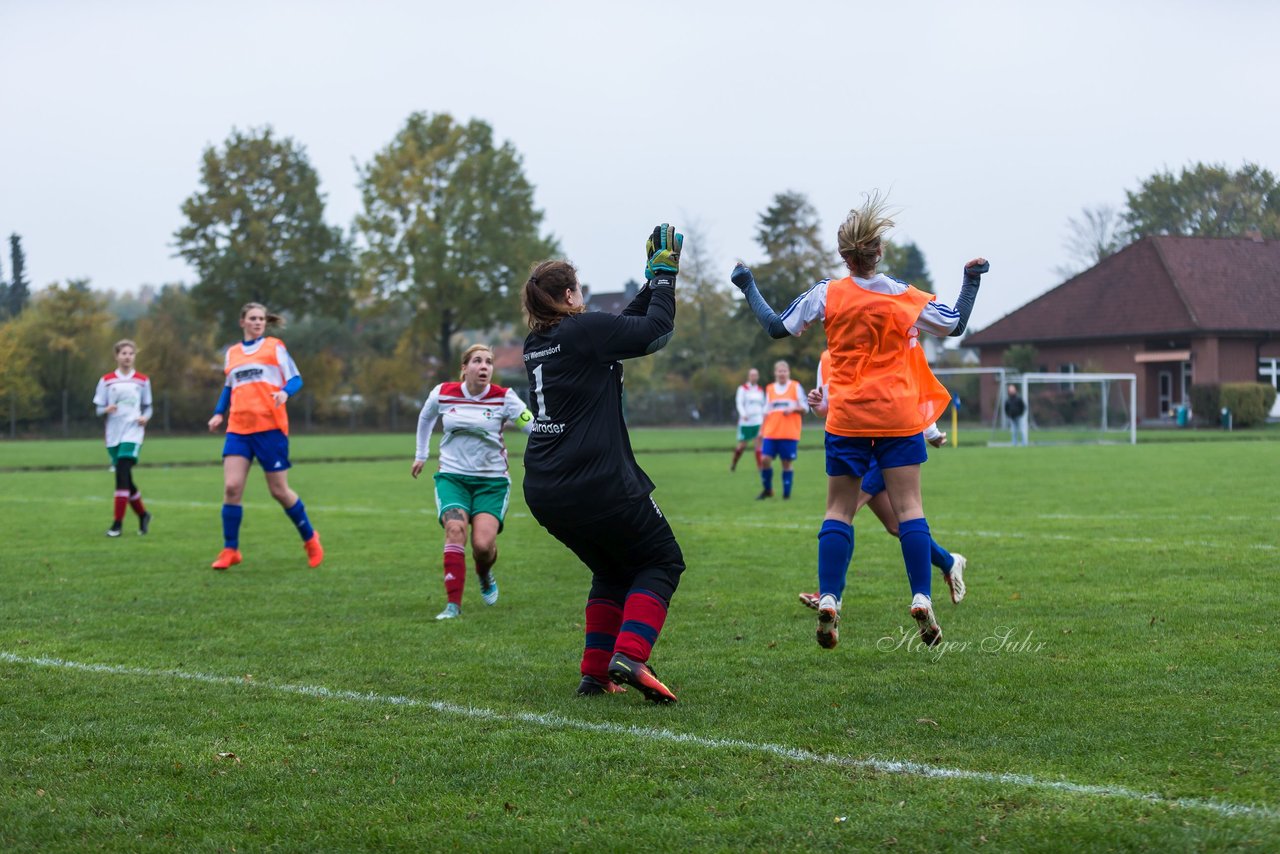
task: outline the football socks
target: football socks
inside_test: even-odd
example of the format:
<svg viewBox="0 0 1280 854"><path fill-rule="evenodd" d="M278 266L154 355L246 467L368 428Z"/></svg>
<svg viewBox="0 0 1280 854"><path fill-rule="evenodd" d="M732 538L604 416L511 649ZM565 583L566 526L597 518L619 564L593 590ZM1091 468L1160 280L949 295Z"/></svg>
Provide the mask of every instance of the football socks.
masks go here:
<svg viewBox="0 0 1280 854"><path fill-rule="evenodd" d="M443 562L444 584L448 602L460 605L462 600L466 574L465 555L465 547L461 544L452 544L446 543L443 548Z"/></svg>
<svg viewBox="0 0 1280 854"><path fill-rule="evenodd" d="M819 589L821 594L830 594L838 599L842 598L849 566L854 550L854 530L850 525L838 520L828 519L823 521L818 537L818 569Z"/></svg>
<svg viewBox="0 0 1280 854"><path fill-rule="evenodd" d="M305 506L300 498L292 507L285 509L286 514L295 525L304 543L310 540L314 532L306 513Z"/></svg>
<svg viewBox="0 0 1280 854"><path fill-rule="evenodd" d="M792 490L794 471L788 470L783 470L782 474L783 492L783 498L785 499L790 497Z"/></svg>
<svg viewBox="0 0 1280 854"><path fill-rule="evenodd" d="M238 549L238 536L243 514L243 509L241 505L224 503L222 507L222 521L224 536L224 548Z"/></svg>
<svg viewBox="0 0 1280 854"><path fill-rule="evenodd" d="M623 608L617 603L607 599L595 598L587 601L585 612L585 642L580 671L584 677L591 677L601 682L608 682L608 667L623 620Z"/></svg>
<svg viewBox="0 0 1280 854"><path fill-rule="evenodd" d="M667 603L656 594L648 590L634 589L627 597L623 611L623 620L614 651L639 662L648 661L654 644L659 636L667 615Z"/></svg>
<svg viewBox="0 0 1280 854"><path fill-rule="evenodd" d="M932 542L927 521L923 517L899 523L899 537L905 566L912 593L931 596L931 576L930 547Z"/></svg>

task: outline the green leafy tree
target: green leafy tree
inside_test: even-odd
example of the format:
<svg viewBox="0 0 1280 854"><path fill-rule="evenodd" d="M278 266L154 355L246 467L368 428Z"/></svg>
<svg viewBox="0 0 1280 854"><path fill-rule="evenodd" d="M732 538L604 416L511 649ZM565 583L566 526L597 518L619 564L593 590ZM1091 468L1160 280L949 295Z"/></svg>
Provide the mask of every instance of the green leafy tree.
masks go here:
<svg viewBox="0 0 1280 854"><path fill-rule="evenodd" d="M457 124L448 114L412 113L394 139L359 172L364 211L356 217L356 228L365 245L360 261L365 284L372 295L391 300L414 318L408 351L416 362L432 366L435 377L452 376L456 334L465 329L482 330L519 317L518 290L532 264L559 251L555 239L539 234L543 213L533 206L533 186L524 175L521 157L510 143L495 144L491 127L479 119Z"/></svg>
<svg viewBox="0 0 1280 854"><path fill-rule="evenodd" d="M138 366L151 377L156 401L156 427L163 426L162 418L167 405L171 428L197 429L205 423L212 412L224 381L215 326L206 320L189 289L179 284L162 286L147 306L145 314L137 320Z"/></svg>
<svg viewBox="0 0 1280 854"><path fill-rule="evenodd" d="M30 285L26 276L25 253L21 245L21 237L16 233L12 233L9 238L10 248L10 256L11 278L5 294L5 309L9 317L16 317L21 314L28 304L30 297Z"/></svg>
<svg viewBox="0 0 1280 854"><path fill-rule="evenodd" d="M899 245L888 241L884 249L883 258L878 268L880 271L906 282L925 292L935 293L935 287L927 267L923 253L914 242Z"/></svg>
<svg viewBox="0 0 1280 854"><path fill-rule="evenodd" d="M237 328L240 307L247 302L261 302L273 311L340 316L348 309L353 268L350 251L341 231L324 223L324 199L319 190L319 180L302 146L289 138L277 139L270 127L242 132L234 129L222 147L205 149L201 171L201 188L181 205L188 223L175 233L178 252L196 271L200 280L191 292L200 308L217 317L225 335Z"/></svg>
<svg viewBox="0 0 1280 854"><path fill-rule="evenodd" d="M776 195L771 205L760 216L755 237L768 259L752 268L762 294L780 312L796 298L822 279L830 277L836 265L834 251L825 247L820 236L820 223L816 210L803 193L788 191ZM752 355L765 379L772 375L772 361L782 358L790 361L793 373L808 374L801 382L810 385L826 340L820 329L812 329L801 337L791 337L774 342L762 334L755 334ZM742 301L739 313L755 324L749 308Z"/></svg>
<svg viewBox="0 0 1280 854"><path fill-rule="evenodd" d="M40 390L40 412L45 417L56 417L61 411L63 391L67 391L70 411L77 418L92 414L92 399L97 377L113 366L111 345L115 336L114 319L105 307L105 298L91 291L86 280L71 280L65 286L53 285L37 294L20 317L10 321L10 327L23 350L40 356L31 362L29 369Z"/></svg>
<svg viewBox="0 0 1280 854"><path fill-rule="evenodd" d="M1123 215L1129 239L1134 240L1150 235L1178 235L1208 237L1236 237L1255 230L1271 240L1280 237L1280 188L1273 173L1253 163L1247 163L1233 172L1223 165L1198 163L1183 168L1177 177L1168 171L1157 173L1145 180L1137 192L1126 192L1127 208Z"/></svg>

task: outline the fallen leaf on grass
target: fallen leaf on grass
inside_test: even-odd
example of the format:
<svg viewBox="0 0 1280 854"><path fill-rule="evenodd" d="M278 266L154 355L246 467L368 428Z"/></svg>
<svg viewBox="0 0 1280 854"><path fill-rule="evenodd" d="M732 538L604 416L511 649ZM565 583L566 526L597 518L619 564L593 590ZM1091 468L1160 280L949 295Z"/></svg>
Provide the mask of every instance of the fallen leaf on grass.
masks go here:
<svg viewBox="0 0 1280 854"><path fill-rule="evenodd" d="M234 752L220 752L215 755L215 761L230 760L237 764L240 764L241 760Z"/></svg>
<svg viewBox="0 0 1280 854"><path fill-rule="evenodd" d="M915 722L920 723L929 724L935 728L939 728L939 724L935 721L931 719L925 718L920 718Z"/></svg>

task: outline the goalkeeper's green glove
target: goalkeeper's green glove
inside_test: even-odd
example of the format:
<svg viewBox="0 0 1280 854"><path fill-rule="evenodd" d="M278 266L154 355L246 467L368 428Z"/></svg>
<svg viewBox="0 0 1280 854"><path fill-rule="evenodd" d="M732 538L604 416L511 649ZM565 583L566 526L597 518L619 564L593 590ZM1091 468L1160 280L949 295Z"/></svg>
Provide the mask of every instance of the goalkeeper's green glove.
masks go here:
<svg viewBox="0 0 1280 854"><path fill-rule="evenodd" d="M680 253L682 248L683 235L677 232L673 226L664 223L654 228L653 232L646 242L646 251L647 261L645 273L646 279L651 281L660 276L673 277L678 274Z"/></svg>

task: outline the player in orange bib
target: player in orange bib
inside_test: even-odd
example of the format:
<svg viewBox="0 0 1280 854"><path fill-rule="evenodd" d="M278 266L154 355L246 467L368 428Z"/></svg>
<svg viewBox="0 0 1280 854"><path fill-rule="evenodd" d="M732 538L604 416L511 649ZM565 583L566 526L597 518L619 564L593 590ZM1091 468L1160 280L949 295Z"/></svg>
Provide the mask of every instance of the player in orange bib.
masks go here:
<svg viewBox="0 0 1280 854"><path fill-rule="evenodd" d="M850 274L846 278L819 281L778 316L760 294L750 270L739 262L731 275L762 325L773 339L800 334L813 323L821 320L826 331L831 363L825 440L828 480L827 510L819 534L818 564L819 598L817 640L824 648L836 647L842 596L854 546L852 523L862 480L873 460L879 467L898 523L900 544L912 593L910 611L924 643L932 646L942 639L931 602L930 534L920 494L920 465L927 457L923 432L943 411L950 397L931 372L917 338L922 330L938 336L959 336L964 332L984 273L990 268L985 259L976 258L966 264L960 296L954 308L939 304L932 295L876 271L883 254L883 236L894 223L880 193L871 193L860 208L851 211L837 233L837 248Z"/></svg>
<svg viewBox="0 0 1280 854"><path fill-rule="evenodd" d="M263 469L270 493L280 504L301 535L310 567L318 567L325 556L318 533L312 527L301 499L288 485L288 418L284 403L303 386L301 376L281 340L264 336L268 325L282 324L282 319L258 303L249 303L241 308L240 322L245 339L227 349L224 366L226 383L208 427L212 433L223 423L226 412L227 430L223 451L224 471L224 501L222 512L224 547L211 566L222 571L243 561L239 546L239 530L243 512L241 503L248 472L255 457Z"/></svg>
<svg viewBox="0 0 1280 854"><path fill-rule="evenodd" d="M802 427L802 413L809 411L806 395L801 385L790 377L789 363L780 359L774 366L775 381L766 387L765 413L762 427L760 474L763 489L756 500L768 499L774 495L772 462L775 456L781 459L782 467L783 499L790 499L793 485L793 464L798 454L798 445Z"/></svg>

